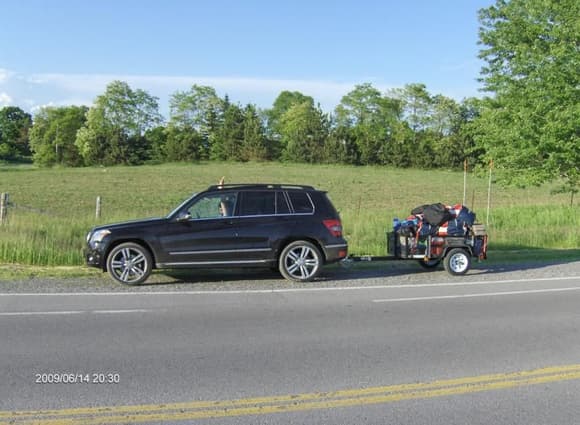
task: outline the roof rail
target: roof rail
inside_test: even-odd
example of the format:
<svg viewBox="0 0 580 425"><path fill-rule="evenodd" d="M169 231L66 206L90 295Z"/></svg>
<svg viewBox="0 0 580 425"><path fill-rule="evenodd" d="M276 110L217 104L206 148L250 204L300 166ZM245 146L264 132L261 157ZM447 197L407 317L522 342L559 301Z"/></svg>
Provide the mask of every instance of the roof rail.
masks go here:
<svg viewBox="0 0 580 425"><path fill-rule="evenodd" d="M315 188L311 186L306 185L284 184L275 184L253 183L243 183L241 184L223 184L213 185L209 186L207 190L231 189L232 188L245 188L268 189L294 189L315 190Z"/></svg>

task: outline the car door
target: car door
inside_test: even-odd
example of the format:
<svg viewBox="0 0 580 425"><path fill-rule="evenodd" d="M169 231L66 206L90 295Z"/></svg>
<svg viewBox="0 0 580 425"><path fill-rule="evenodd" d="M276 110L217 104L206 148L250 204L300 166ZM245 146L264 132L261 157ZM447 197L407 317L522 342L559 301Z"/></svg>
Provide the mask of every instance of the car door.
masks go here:
<svg viewBox="0 0 580 425"><path fill-rule="evenodd" d="M221 192L203 195L184 207L180 215L181 218L173 220L167 225L166 230L159 238L163 254L159 262L161 266L213 266L222 264L226 265L232 263L232 254L237 251L236 222L235 211L238 194L234 192Z"/></svg>
<svg viewBox="0 0 580 425"><path fill-rule="evenodd" d="M239 221L236 226L237 230L239 256L247 260L270 260L276 258L275 243L281 236L283 228L288 217L277 213L290 213L282 191L267 191L256 190L240 192L239 215ZM277 199L280 206L283 202L286 209L281 206L277 207Z"/></svg>

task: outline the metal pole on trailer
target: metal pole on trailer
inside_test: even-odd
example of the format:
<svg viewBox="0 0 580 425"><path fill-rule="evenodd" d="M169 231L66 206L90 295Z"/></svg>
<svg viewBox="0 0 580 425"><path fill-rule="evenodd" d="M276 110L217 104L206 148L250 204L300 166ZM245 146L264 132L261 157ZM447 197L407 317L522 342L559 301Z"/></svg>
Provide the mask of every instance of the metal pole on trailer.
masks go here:
<svg viewBox="0 0 580 425"><path fill-rule="evenodd" d="M462 205L466 205L466 199L467 181L467 159L465 159L464 162L464 179L463 198Z"/></svg>
<svg viewBox="0 0 580 425"><path fill-rule="evenodd" d="M488 193L487 207L486 224L489 228L490 204L491 206L491 195L492 175L493 164L493 160L494 159L490 160L489 171Z"/></svg>

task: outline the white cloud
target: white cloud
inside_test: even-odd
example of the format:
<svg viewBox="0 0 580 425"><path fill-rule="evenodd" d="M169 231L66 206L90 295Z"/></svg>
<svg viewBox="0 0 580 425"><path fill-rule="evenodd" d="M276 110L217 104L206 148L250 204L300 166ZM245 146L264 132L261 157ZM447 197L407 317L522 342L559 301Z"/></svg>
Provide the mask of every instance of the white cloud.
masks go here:
<svg viewBox="0 0 580 425"><path fill-rule="evenodd" d="M0 102L18 105L33 112L46 105L62 106L67 105L92 105L97 96L103 93L109 83L115 80L126 81L133 89L140 88L159 98L160 113L169 116L169 102L171 95L177 91L188 91L194 84L212 86L220 96L228 95L232 102L244 105L248 103L256 104L259 108L269 108L280 93L285 90L298 91L313 98L327 112L331 112L340 102L342 97L354 89L355 85L368 82L383 93L398 86L385 83L379 78L369 77L354 81L339 81L331 79L299 79L226 76L215 77L209 76L181 76L118 74L82 74L48 73L29 74L17 73L0 68L0 81L4 81L3 88L5 92L10 92L11 97L4 93ZM475 95L473 87L460 87L455 84L450 87L428 87L431 92L444 94L459 100L466 96Z"/></svg>
<svg viewBox="0 0 580 425"><path fill-rule="evenodd" d="M262 107L269 107L282 90L298 91L311 96L325 108L332 109L339 103L341 98L361 82L341 82L326 80L285 79L233 77L177 76L171 76L155 75L151 76L135 75L103 74L58 74L40 74L32 75L27 78L28 83L45 86L54 86L76 98L94 98L105 90L106 86L112 81L119 80L127 82L131 87L143 89L164 100L176 91L186 91L194 84L214 87L219 94L223 95L228 94L232 101L243 103L255 103ZM385 91L393 87L382 84L373 84L380 90Z"/></svg>
<svg viewBox="0 0 580 425"><path fill-rule="evenodd" d="M7 81L13 74L12 72L6 69L0 68L0 84L1 84Z"/></svg>
<svg viewBox="0 0 580 425"><path fill-rule="evenodd" d="M4 106L11 105L13 100L7 93L2 93L4 92L0 93L0 106Z"/></svg>

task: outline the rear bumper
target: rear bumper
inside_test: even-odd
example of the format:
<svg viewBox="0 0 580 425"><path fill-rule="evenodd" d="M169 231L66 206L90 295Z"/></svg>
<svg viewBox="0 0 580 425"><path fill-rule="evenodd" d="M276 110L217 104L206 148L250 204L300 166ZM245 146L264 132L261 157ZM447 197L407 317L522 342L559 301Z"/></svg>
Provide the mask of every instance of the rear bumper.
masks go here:
<svg viewBox="0 0 580 425"><path fill-rule="evenodd" d="M345 242L340 244L335 244L325 245L324 248L326 260L327 263L332 263L337 262L347 257L348 253L348 246Z"/></svg>

